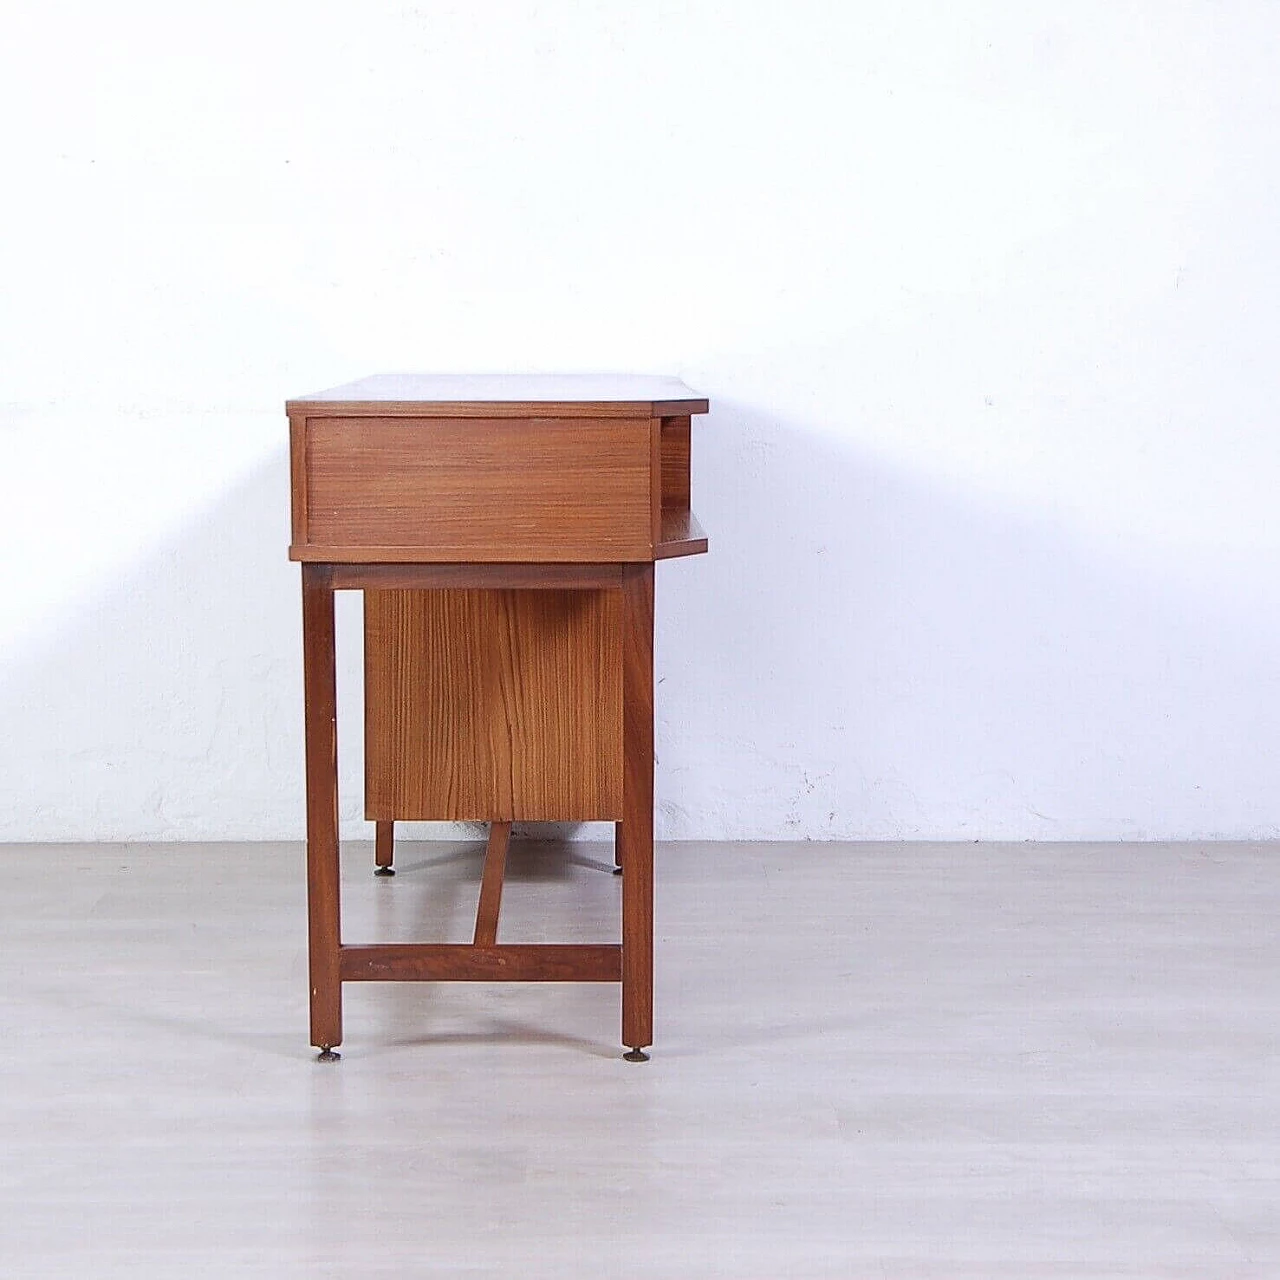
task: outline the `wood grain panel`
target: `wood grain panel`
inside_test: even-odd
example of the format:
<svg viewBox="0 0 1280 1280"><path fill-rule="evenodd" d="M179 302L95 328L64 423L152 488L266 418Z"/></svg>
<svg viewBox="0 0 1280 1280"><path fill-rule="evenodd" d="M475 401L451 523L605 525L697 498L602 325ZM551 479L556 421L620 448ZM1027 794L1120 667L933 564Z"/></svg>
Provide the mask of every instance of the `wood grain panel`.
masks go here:
<svg viewBox="0 0 1280 1280"><path fill-rule="evenodd" d="M516 821L609 820L620 818L622 781L620 591L497 591L448 589L435 591L365 591L366 739L366 814L369 819Z"/></svg>
<svg viewBox="0 0 1280 1280"><path fill-rule="evenodd" d="M659 538L654 549L654 560L679 557L705 553L709 547L707 537L693 513L687 509L663 509Z"/></svg>
<svg viewBox="0 0 1280 1280"><path fill-rule="evenodd" d="M306 544L294 547L297 558L346 559L351 549L376 548L379 559L427 561L624 561L650 558L652 543L650 430L648 422L573 420L485 420L312 417L306 429Z"/></svg>
<svg viewBox="0 0 1280 1280"><path fill-rule="evenodd" d="M431 564L339 563L330 566L330 579L334 589L391 588L409 589L468 588L501 589L588 589L621 588L623 566L617 563L587 565L571 563L545 564Z"/></svg>
<svg viewBox="0 0 1280 1280"><path fill-rule="evenodd" d="M289 415L290 443L291 536L292 545L296 545L305 542L307 525L306 499L307 495L306 472L306 433L307 421L305 417Z"/></svg>
<svg viewBox="0 0 1280 1280"><path fill-rule="evenodd" d="M689 509L691 500L690 470L691 458L691 430L689 417L663 418L661 426L661 476L662 504L664 509Z"/></svg>
<svg viewBox="0 0 1280 1280"><path fill-rule="evenodd" d="M650 433L650 537L651 547L657 544L660 539L662 512L661 430L661 421L656 419L651 422ZM652 559L652 553L646 559Z"/></svg>

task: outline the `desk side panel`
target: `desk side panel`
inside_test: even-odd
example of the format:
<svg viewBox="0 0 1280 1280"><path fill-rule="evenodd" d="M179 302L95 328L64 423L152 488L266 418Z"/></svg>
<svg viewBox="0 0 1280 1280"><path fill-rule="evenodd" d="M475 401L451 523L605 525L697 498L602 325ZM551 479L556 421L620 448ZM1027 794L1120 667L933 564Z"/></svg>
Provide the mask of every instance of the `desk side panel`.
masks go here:
<svg viewBox="0 0 1280 1280"><path fill-rule="evenodd" d="M620 594L617 590L536 591L443 589L365 591L366 817L370 820L422 820L535 821L614 820L620 817L622 753Z"/></svg>
<svg viewBox="0 0 1280 1280"><path fill-rule="evenodd" d="M652 557L650 429L648 421L430 419L310 417L306 429L305 543L294 547L295 558L332 561L368 559L429 562L489 561L622 562Z"/></svg>

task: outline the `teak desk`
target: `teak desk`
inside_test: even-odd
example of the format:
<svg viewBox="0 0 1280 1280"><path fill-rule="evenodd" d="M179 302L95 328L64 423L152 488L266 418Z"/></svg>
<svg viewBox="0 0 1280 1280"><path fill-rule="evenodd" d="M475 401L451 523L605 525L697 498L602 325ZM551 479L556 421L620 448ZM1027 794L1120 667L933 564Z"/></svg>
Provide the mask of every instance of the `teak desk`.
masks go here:
<svg viewBox="0 0 1280 1280"><path fill-rule="evenodd" d="M655 560L705 552L706 540L690 512L690 419L709 405L675 378L617 376L450 377L384 374L291 401L292 559L302 562L311 1041L329 1061L342 1040L342 982L416 980L621 981L622 1040L634 1062L652 1042L653 894L653 640ZM395 820L474 820L491 824L472 944L343 944L340 926L334 611L333 591L364 591L366 818L375 822L377 873L391 876ZM612 820L622 883L622 945L517 945L497 943L497 927L507 844L512 821Z"/></svg>

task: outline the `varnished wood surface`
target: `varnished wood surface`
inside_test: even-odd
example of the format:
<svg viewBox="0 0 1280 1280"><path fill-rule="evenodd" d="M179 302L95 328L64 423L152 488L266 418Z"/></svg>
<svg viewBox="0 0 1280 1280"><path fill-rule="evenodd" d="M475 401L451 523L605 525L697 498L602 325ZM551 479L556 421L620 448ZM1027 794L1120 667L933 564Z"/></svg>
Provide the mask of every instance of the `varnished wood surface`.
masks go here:
<svg viewBox="0 0 1280 1280"><path fill-rule="evenodd" d="M707 400L674 377L621 374L437 375L408 373L375 375L288 401L286 408L291 417L320 413L358 416L366 413L425 416L532 416L643 417L707 413Z"/></svg>
<svg viewBox="0 0 1280 1280"><path fill-rule="evenodd" d="M490 827L478 904L476 922L473 940L475 946L490 947L495 946L503 885L505 865L511 831L511 822L492 822Z"/></svg>
<svg viewBox="0 0 1280 1280"><path fill-rule="evenodd" d="M386 868L393 866L394 850L394 821L382 821L375 824L375 867Z"/></svg>
<svg viewBox="0 0 1280 1280"><path fill-rule="evenodd" d="M662 512L661 427L661 419L654 419L650 425L649 440L650 444L648 468L650 511L650 554L642 558L647 560L652 558L652 549L660 540Z"/></svg>
<svg viewBox="0 0 1280 1280"><path fill-rule="evenodd" d="M328 567L328 580L335 589L430 589L449 588L547 590L621 588L622 564L521 564L388 564L384 563L352 564L339 563Z"/></svg>
<svg viewBox="0 0 1280 1280"><path fill-rule="evenodd" d="M618 834L621 842L623 942L622 1040L630 1049L643 1048L652 1044L653 944L653 871L654 683L653 660L654 605L654 569L652 564L626 566L622 595L623 740L624 744L622 814Z"/></svg>
<svg viewBox="0 0 1280 1280"><path fill-rule="evenodd" d="M305 495L293 499L305 512L305 542L291 547L293 558L333 561L361 558L391 561L445 562L496 561L604 562L650 559L653 539L650 430L639 432L622 423L552 419L528 421L322 417L309 419L306 432Z"/></svg>
<svg viewBox="0 0 1280 1280"><path fill-rule="evenodd" d="M691 499L691 426L689 416L663 418L661 425L661 476L662 504L665 509L689 509Z"/></svg>
<svg viewBox="0 0 1280 1280"><path fill-rule="evenodd" d="M706 551L707 541L690 510L690 418L708 405L681 384L659 379L456 379L390 375L290 401L293 558L304 562L308 775L308 857L313 1041L322 1046L340 1044L342 980L621 980L623 1043L637 1050L653 1043L653 560ZM492 822L472 945L395 943L339 948L336 752L332 592L343 587L365 590L366 815L377 823L376 862L390 867L394 820L480 820ZM498 946L496 938L511 821L614 820L622 870L622 946Z"/></svg>
<svg viewBox="0 0 1280 1280"><path fill-rule="evenodd" d="M306 542L307 536L306 424L305 419L291 417L289 421L290 441L291 545L300 545Z"/></svg>
<svg viewBox="0 0 1280 1280"><path fill-rule="evenodd" d="M613 820L622 813L622 672L619 591L367 591L365 597L366 816L372 820L401 819L505 821Z"/></svg>
<svg viewBox="0 0 1280 1280"><path fill-rule="evenodd" d="M663 509L659 541L654 548L654 559L667 559L705 553L708 548L708 539L695 516L687 509Z"/></svg>
<svg viewBox="0 0 1280 1280"><path fill-rule="evenodd" d="M336 1046L342 1042L341 993L338 958L340 927L337 770L335 638L333 594L323 576L304 566L302 571L307 833L307 862L311 1043L317 1046Z"/></svg>
<svg viewBox="0 0 1280 1280"><path fill-rule="evenodd" d="M352 945L341 948L341 973L343 981L512 981L619 982L621 975L621 948L616 944L515 944L493 945L403 943Z"/></svg>

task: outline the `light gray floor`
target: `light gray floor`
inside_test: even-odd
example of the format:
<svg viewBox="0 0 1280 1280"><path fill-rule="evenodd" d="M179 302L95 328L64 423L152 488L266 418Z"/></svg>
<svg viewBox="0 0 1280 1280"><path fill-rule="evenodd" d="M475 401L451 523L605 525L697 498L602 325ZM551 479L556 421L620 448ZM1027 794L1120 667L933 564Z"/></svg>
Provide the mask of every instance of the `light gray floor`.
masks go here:
<svg viewBox="0 0 1280 1280"><path fill-rule="evenodd" d="M620 1061L616 987L365 984L346 988L347 1038L341 1064L317 1065L306 1042L302 852L299 845L0 847L0 1275L7 1277L761 1277L1280 1277L1280 847L1264 845L688 845L659 850L657 1047L648 1065ZM367 845L346 853L346 940L470 938L481 847L419 844L401 848L399 877L375 881ZM513 847L500 939L607 940L616 937L619 887L602 846Z"/></svg>

